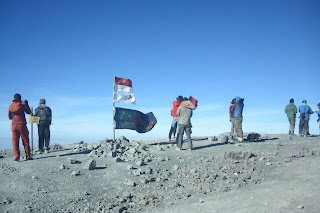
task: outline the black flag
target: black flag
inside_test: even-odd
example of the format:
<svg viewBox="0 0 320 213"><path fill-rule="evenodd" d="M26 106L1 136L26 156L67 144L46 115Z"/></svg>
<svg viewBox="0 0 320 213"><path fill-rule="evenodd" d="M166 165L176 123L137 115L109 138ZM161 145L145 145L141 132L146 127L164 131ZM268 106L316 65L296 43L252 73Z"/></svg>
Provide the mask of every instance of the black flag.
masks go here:
<svg viewBox="0 0 320 213"><path fill-rule="evenodd" d="M152 112L145 114L139 111L130 109L121 108L115 107L116 110L114 119L116 123L116 125L115 129L128 129L135 130L140 133L145 133L149 131L154 127L157 122L156 118L153 114Z"/></svg>

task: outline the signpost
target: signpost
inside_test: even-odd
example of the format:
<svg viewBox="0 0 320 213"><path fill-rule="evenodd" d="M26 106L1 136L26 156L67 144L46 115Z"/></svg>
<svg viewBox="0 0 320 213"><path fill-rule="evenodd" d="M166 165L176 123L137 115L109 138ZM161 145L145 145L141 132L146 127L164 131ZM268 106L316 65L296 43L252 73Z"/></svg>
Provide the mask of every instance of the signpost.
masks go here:
<svg viewBox="0 0 320 213"><path fill-rule="evenodd" d="M33 123L39 124L40 118L40 117L30 115L29 118L29 123L31 123L31 152L33 156ZM33 115L33 107L31 107L31 111Z"/></svg>

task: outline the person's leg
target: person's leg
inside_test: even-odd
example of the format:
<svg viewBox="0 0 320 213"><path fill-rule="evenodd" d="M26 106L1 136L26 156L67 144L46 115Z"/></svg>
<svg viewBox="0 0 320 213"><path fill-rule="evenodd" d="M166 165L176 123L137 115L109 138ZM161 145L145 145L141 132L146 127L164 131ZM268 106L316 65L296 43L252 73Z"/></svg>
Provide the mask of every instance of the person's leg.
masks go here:
<svg viewBox="0 0 320 213"><path fill-rule="evenodd" d="M234 118L229 119L231 120L231 135L234 136L235 136L235 131Z"/></svg>
<svg viewBox="0 0 320 213"><path fill-rule="evenodd" d="M189 148L191 151L193 148L191 137L191 127L186 127L185 130L187 136Z"/></svg>
<svg viewBox="0 0 320 213"><path fill-rule="evenodd" d="M20 133L19 126L17 125L12 125L12 139L13 145L14 157L15 155L14 159L19 161L20 157L19 143Z"/></svg>
<svg viewBox="0 0 320 213"><path fill-rule="evenodd" d="M48 151L49 150L50 138L50 131L49 126L50 125L44 127L44 137L45 145L44 143L45 149L46 150Z"/></svg>
<svg viewBox="0 0 320 213"><path fill-rule="evenodd" d="M172 121L169 133L169 141L171 138L173 133L174 136L175 135L177 126L177 122L174 116L172 119Z"/></svg>
<svg viewBox="0 0 320 213"><path fill-rule="evenodd" d="M303 130L303 119L300 119L299 124L299 134L301 137Z"/></svg>
<svg viewBox="0 0 320 213"><path fill-rule="evenodd" d="M178 148L181 149L182 148L183 140L184 126L184 125L179 124L178 127L179 127L178 132Z"/></svg>
<svg viewBox="0 0 320 213"><path fill-rule="evenodd" d="M292 129L291 133L293 136L295 129L295 118L292 118Z"/></svg>
<svg viewBox="0 0 320 213"><path fill-rule="evenodd" d="M43 149L44 143L44 130L42 126L38 125L38 137L39 137L38 141L38 145L39 153L41 153L45 150Z"/></svg>
<svg viewBox="0 0 320 213"><path fill-rule="evenodd" d="M238 119L240 120L239 123L240 121L239 130L240 134L240 138L243 138L243 133L242 124L243 118Z"/></svg>
<svg viewBox="0 0 320 213"><path fill-rule="evenodd" d="M308 135L309 125L309 119L306 119L304 122L304 136L307 136Z"/></svg>
<svg viewBox="0 0 320 213"><path fill-rule="evenodd" d="M21 136L23 143L26 155L26 159L29 159L31 157L30 154L29 138L29 132L26 125L21 125Z"/></svg>

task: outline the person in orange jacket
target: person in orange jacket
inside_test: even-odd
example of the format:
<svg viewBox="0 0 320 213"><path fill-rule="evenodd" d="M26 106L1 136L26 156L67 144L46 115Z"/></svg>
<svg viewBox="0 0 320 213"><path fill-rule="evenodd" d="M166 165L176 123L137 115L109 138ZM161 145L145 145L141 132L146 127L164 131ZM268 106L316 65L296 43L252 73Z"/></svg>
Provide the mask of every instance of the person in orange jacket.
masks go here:
<svg viewBox="0 0 320 213"><path fill-rule="evenodd" d="M170 141L173 134L173 137L175 137L177 128L178 120L179 120L179 116L177 114L177 110L181 103L183 98L182 96L179 96L175 99L177 100L173 102L173 109L171 111L171 116L173 117L171 127L169 133L169 138L168 140Z"/></svg>
<svg viewBox="0 0 320 213"><path fill-rule="evenodd" d="M29 137L29 132L26 124L27 124L25 117L25 113L30 114L32 113L27 100L21 101L21 95L19 94L15 94L12 103L9 107L8 114L9 119L12 120L12 136L14 155L14 161L19 161L20 159L19 140L21 135L26 156L26 160L32 160L32 158L30 154Z"/></svg>

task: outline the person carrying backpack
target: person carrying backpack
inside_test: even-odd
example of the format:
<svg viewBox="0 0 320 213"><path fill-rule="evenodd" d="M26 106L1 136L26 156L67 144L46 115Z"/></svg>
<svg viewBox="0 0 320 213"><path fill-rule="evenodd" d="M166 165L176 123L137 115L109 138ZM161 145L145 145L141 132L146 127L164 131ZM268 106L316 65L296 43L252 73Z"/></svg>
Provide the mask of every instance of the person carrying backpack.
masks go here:
<svg viewBox="0 0 320 213"><path fill-rule="evenodd" d="M297 108L294 104L294 99L290 99L290 103L286 106L285 111L285 112L287 115L288 120L290 125L289 129L289 133L290 135L294 135L295 125L295 117L296 119Z"/></svg>
<svg viewBox="0 0 320 213"><path fill-rule="evenodd" d="M307 101L305 100L303 100L302 103L303 104L299 106L300 119L299 126L299 136L302 136L303 133L304 137L306 137L308 133L309 126L309 122L310 114L313 114L313 112L311 108L307 105Z"/></svg>
<svg viewBox="0 0 320 213"><path fill-rule="evenodd" d="M38 154L44 153L42 152L48 153L49 149L50 137L50 127L52 119L52 112L50 108L46 106L46 100L44 99L40 99L39 105L35 110L35 114L33 115L40 117L39 123L38 126L38 137L39 135L38 146L39 149Z"/></svg>
<svg viewBox="0 0 320 213"><path fill-rule="evenodd" d="M177 114L177 110L181 103L183 98L182 96L179 96L175 99L177 100L173 102L173 109L171 110L172 122L171 127L169 133L169 137L168 141L171 141L171 136L175 137L177 128L178 120L179 120L179 116Z"/></svg>
<svg viewBox="0 0 320 213"><path fill-rule="evenodd" d="M235 97L236 101L235 102L235 106L231 108L231 116L233 116L234 120L234 126L237 138L238 141L241 142L243 141L243 136L242 123L243 119L242 112L243 114L244 102L243 104L244 99L239 97Z"/></svg>
<svg viewBox="0 0 320 213"><path fill-rule="evenodd" d="M229 114L231 125L231 135L234 136L235 136L235 132L234 121L234 113L233 115L234 110L236 103L235 105L236 99L234 99L236 98L232 99L231 104L229 107Z"/></svg>
<svg viewBox="0 0 320 213"><path fill-rule="evenodd" d="M34 159L32 158L30 153L29 136L29 132L27 126L27 122L25 118L25 113L30 114L32 113L27 100L21 101L21 95L17 93L16 95L15 93L12 103L9 107L8 114L9 119L12 120L12 137L14 156L14 161L19 161L20 159L19 139L21 138L22 139L25 152L26 156L26 160L30 160Z"/></svg>

